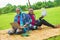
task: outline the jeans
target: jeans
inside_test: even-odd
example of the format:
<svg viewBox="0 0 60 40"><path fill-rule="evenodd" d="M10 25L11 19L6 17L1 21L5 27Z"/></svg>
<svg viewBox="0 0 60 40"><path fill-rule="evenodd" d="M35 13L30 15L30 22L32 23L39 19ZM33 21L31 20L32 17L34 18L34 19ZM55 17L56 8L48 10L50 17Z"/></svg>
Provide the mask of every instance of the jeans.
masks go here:
<svg viewBox="0 0 60 40"><path fill-rule="evenodd" d="M36 26L41 26L43 24L49 27L55 28L56 27L45 20L43 19L38 21L37 20Z"/></svg>

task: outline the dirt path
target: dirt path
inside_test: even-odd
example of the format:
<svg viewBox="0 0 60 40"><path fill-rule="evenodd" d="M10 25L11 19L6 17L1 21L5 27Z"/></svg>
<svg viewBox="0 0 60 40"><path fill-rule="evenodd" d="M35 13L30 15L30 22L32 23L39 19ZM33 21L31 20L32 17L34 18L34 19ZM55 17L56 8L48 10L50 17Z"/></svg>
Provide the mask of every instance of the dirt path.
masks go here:
<svg viewBox="0 0 60 40"><path fill-rule="evenodd" d="M60 28L53 29L51 28L44 28L41 30L37 30L33 31L30 33L28 34L31 36L27 37L23 37L20 35L8 35L7 32L9 30L1 30L0 33L0 40L42 40L53 36L60 35Z"/></svg>

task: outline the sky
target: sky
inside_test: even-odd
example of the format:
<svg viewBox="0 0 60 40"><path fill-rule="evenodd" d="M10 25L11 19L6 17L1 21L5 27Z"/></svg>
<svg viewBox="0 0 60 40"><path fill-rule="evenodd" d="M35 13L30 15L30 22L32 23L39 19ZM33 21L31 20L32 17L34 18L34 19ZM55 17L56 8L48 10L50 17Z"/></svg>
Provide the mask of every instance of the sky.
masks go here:
<svg viewBox="0 0 60 40"><path fill-rule="evenodd" d="M18 6L19 5L26 5L27 2L28 4L28 0L0 0L0 8L1 8L7 5L8 3L14 5ZM33 4L40 1L43 2L41 1L46 1L44 0L30 0L30 3ZM52 1L53 1L55 0L50 0ZM48 1L49 1L49 0L45 0Z"/></svg>

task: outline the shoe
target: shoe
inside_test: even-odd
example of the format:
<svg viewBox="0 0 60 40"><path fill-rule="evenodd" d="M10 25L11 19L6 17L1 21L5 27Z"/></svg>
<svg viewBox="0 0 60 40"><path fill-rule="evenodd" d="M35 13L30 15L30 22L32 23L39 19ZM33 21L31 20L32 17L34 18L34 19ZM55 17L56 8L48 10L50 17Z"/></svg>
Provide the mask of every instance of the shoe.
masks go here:
<svg viewBox="0 0 60 40"><path fill-rule="evenodd" d="M14 33L14 31L10 30L8 32L9 35L13 35Z"/></svg>

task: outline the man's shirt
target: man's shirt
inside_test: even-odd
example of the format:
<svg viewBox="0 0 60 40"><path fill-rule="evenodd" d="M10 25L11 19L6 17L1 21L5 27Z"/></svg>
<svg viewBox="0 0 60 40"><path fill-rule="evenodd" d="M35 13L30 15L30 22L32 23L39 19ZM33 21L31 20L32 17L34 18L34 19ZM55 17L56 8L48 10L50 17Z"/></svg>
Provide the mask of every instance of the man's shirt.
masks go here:
<svg viewBox="0 0 60 40"><path fill-rule="evenodd" d="M18 16L20 16L20 26L24 26L25 24L29 24L30 22L29 23L29 18L27 14L23 13L18 14L20 15L17 14L14 19L15 20L13 21L18 23Z"/></svg>
<svg viewBox="0 0 60 40"><path fill-rule="evenodd" d="M30 18L29 15L24 13L20 13L20 14L15 16L14 21L15 22L19 23L21 27L22 26L23 27L26 23L27 25L27 27L23 28L24 32L27 32L29 29L30 20L29 22ZM20 16L19 18L17 17Z"/></svg>

